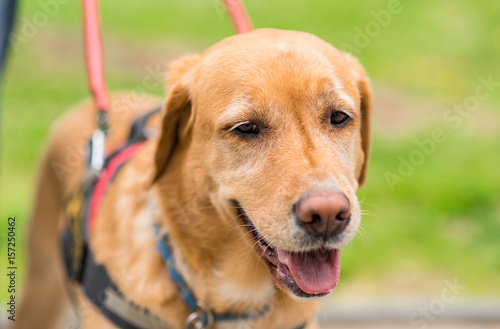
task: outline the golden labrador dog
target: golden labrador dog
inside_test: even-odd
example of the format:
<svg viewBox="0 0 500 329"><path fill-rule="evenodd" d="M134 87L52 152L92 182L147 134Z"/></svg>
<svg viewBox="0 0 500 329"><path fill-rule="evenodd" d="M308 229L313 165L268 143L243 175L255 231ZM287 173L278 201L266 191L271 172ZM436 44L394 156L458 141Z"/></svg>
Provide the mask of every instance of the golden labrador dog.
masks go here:
<svg viewBox="0 0 500 329"><path fill-rule="evenodd" d="M255 314L265 309L260 316L206 324L214 328L259 328L272 329L317 328L315 317L321 297L329 294L338 283L340 274L340 249L356 235L360 222L360 209L355 190L365 181L370 141L369 127L371 94L367 77L357 60L309 33L263 29L227 38L200 55L188 55L172 63L168 78L167 96L160 116L152 116L147 123L150 128L157 127L158 133L143 144L134 156L126 162L108 187L91 230L90 246L97 264L102 264L124 298L160 318L166 328L182 328L191 312L170 275L158 246L158 232L168 236L176 269L207 314ZM79 154L95 126L95 111L88 101L61 118L52 135L42 163L30 233L30 261L24 299L18 312L16 328L29 329L54 328L71 294L79 310L82 329L117 328L86 298L82 288L75 284L67 291L59 239L63 205L83 180L86 160ZM132 121L139 115L153 108L157 100L149 97L139 98L124 94L114 97L110 117L111 131L107 141L109 151L126 139Z"/></svg>

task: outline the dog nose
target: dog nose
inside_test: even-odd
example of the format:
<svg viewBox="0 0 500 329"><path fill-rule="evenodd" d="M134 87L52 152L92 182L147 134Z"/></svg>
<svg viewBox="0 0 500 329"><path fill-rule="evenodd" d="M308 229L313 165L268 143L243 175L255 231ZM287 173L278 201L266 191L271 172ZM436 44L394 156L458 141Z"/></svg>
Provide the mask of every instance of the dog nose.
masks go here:
<svg viewBox="0 0 500 329"><path fill-rule="evenodd" d="M299 222L304 225L308 233L312 235L321 235L338 234L344 231L350 220L350 204L348 198L342 193L337 192L329 194L318 194L310 195L296 203L294 207Z"/></svg>

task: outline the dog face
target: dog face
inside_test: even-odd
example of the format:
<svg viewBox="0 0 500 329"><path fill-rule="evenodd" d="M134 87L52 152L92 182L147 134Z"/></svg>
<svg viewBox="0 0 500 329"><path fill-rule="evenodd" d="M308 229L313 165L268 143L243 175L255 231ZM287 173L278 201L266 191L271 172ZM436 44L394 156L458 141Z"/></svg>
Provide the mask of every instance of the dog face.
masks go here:
<svg viewBox="0 0 500 329"><path fill-rule="evenodd" d="M268 267L277 285L294 297L314 297L326 295L337 285L340 273L339 248L347 244L356 234L360 221L360 209L355 193L358 186L365 181L369 142L370 91L364 71L354 58L342 53L323 41L306 33L272 30L259 30L229 38L214 46L201 56L192 55L174 63L170 78L170 88L166 103L162 129L156 156L156 177L161 176L173 154L179 149L190 176L187 182L197 194L206 196L218 212L221 220L234 226L242 226L248 244Z"/></svg>

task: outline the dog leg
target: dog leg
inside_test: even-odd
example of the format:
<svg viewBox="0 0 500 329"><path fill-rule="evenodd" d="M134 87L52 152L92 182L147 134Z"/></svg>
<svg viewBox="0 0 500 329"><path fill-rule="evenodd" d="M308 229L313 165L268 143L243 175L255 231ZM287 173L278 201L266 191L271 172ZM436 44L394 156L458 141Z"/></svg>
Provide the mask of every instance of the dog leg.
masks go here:
<svg viewBox="0 0 500 329"><path fill-rule="evenodd" d="M61 185L51 167L54 157L50 156L50 146L41 164L36 191L36 198L30 222L28 249L29 257L27 267L27 276L23 289L23 294L14 328L21 329L51 329L55 327L62 314L63 307L68 300L65 284L66 280L63 267L58 226L62 207L62 200Z"/></svg>

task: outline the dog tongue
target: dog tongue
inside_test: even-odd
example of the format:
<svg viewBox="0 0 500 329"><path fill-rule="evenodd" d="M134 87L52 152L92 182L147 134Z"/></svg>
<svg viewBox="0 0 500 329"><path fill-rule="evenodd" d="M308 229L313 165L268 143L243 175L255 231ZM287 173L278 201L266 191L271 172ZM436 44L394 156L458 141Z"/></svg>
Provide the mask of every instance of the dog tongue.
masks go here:
<svg viewBox="0 0 500 329"><path fill-rule="evenodd" d="M315 251L304 253L297 253L287 251L277 248L277 253L279 261L287 266L297 285L305 292L309 294L318 294L327 293L334 289L339 282L340 272L340 250L336 249L332 250L327 250Z"/></svg>

